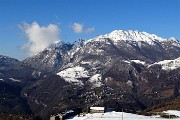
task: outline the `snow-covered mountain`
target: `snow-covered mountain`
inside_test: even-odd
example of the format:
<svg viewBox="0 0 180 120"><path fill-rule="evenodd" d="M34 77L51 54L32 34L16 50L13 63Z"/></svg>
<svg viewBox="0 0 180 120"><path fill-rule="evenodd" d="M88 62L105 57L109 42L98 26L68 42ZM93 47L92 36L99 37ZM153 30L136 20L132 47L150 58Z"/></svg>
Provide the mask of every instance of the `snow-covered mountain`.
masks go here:
<svg viewBox="0 0 180 120"><path fill-rule="evenodd" d="M144 44L151 45L156 45L157 43L164 44L166 44L163 42L169 42L167 43L172 42L173 44L171 45L176 46L178 46L179 48L180 43L179 45L178 40L172 37L168 39L162 38L154 34L150 34L146 32L140 32L136 30L137 31L130 30L126 31L120 30L115 30L111 32L111 33L103 35L100 35L94 38L87 41L86 43L90 42L91 41L101 41L103 39L107 38L111 40L115 45L122 42L123 41L129 43L134 43L135 46L137 46L141 47L142 43ZM164 45L163 47L165 48L166 46ZM137 43L139 44L136 44Z"/></svg>
<svg viewBox="0 0 180 120"><path fill-rule="evenodd" d="M10 72L13 78L22 78L19 76L13 75L19 72L23 72L24 76L28 75L28 78L32 76L33 78L37 78L60 71L70 67L75 67L83 65L89 63L89 67L94 69L99 65L103 68L108 68L112 62L119 60L138 60L143 61L147 63L151 63L158 62L163 60L174 59L180 56L180 44L175 38L165 39L149 33L129 30L130 31L116 30L108 34L98 36L94 38L85 41L81 39L79 41L75 41L73 44L60 42L50 46L41 52L35 55L24 60ZM95 72L93 74L91 71L91 75L100 74Z"/></svg>
<svg viewBox="0 0 180 120"><path fill-rule="evenodd" d="M141 42L145 42L149 44L154 44L154 42L159 41L157 42L162 42L166 40L166 39L159 37L154 34L150 34L146 32L142 32L130 30L126 31L120 30L115 30L111 32L111 33L103 35L98 36L96 39L103 38L108 38L112 40L114 41L112 42L116 42L115 43L123 40L124 41L128 41Z"/></svg>
<svg viewBox="0 0 180 120"><path fill-rule="evenodd" d="M130 31L116 30L108 34L98 36L88 40L81 40L77 41L72 44L63 42L52 45L34 56L27 58L16 66L12 68L7 72L9 77L16 80L27 81L24 83L27 83L22 92L23 97L27 99L28 103L32 109L32 111L38 114L43 113L47 115L51 110L55 111L63 110L74 107L79 107L84 109L88 106L105 105L106 107L117 108L122 107L133 111L144 110L160 102L176 98L180 95L180 87L179 83L180 75L179 71L180 67L179 63L180 51L180 42L173 38L165 39L149 33L129 30ZM168 59L170 61L161 62ZM168 67L172 70L167 70ZM30 86L28 81L31 81Z"/></svg>
<svg viewBox="0 0 180 120"><path fill-rule="evenodd" d="M28 64L32 66L34 68L38 69L40 71L46 72L46 73L50 72L51 73L55 71L61 67L63 63L63 58L66 53L67 55L67 52L71 49L72 45L70 44L68 44L60 42L58 43L57 43L53 45L52 45L41 52L32 57L30 57L26 59L21 63L24 64Z"/></svg>
<svg viewBox="0 0 180 120"><path fill-rule="evenodd" d="M168 59L170 60L175 59L180 56L180 42L178 42L175 38L165 39L157 36L153 34L150 34L145 32L131 31L133 30L126 31L120 30L116 30L108 34L102 35L100 35L86 41L80 41L81 44L76 46L67 53L64 58L64 63L60 69L58 75L59 75L65 79L70 78L75 75L79 76L78 72L71 71L71 73L68 72L71 69L72 70L77 67L82 68L80 73L86 72L89 77L85 77L88 79L93 76L97 74L103 75L104 74L117 62L124 62L130 64L133 62L144 65L145 64L149 65L163 60ZM65 70L67 72L69 73L65 75ZM77 80L82 83L81 79ZM64 73L62 76L62 74L60 75L60 73ZM75 82L73 83L77 83L77 81Z"/></svg>
<svg viewBox="0 0 180 120"><path fill-rule="evenodd" d="M69 52L72 53L67 58L75 61L77 62L82 58L86 57L86 59L88 55L99 56L117 56L118 58L130 60L135 60L135 59L144 61L152 63L160 61L166 59L174 59L180 56L179 49L180 51L180 44L177 40L170 38L172 39L164 39L153 34L149 34L145 32L141 32L129 30L129 31L116 30L106 35L101 35L97 37L91 39L84 42L84 45L75 49L73 49ZM76 56L77 54L78 58Z"/></svg>
<svg viewBox="0 0 180 120"><path fill-rule="evenodd" d="M22 81L32 80L36 80L47 75L49 75L60 69L63 64L64 55L72 48L72 45L68 43L59 42L57 43L52 45L45 49L41 52L31 57L27 58L11 69L7 72L8 76L9 76L15 79L22 79Z"/></svg>
<svg viewBox="0 0 180 120"><path fill-rule="evenodd" d="M42 78L31 85L26 87L23 91L23 93L36 114L41 112L48 114L47 107L55 111L67 109L73 106L76 107L87 108L87 106L105 105L107 107L116 108L123 107L132 111L143 110L164 101L176 98L180 95L179 79L180 79L179 72L180 42L173 38L165 39L153 34L146 33L146 32L115 30L108 34L98 36L88 40L81 40L77 41L71 45L63 44L59 48L57 44L47 49L33 57L26 59L23 63L29 64L34 67L39 71L46 70L54 74ZM174 69L168 70L163 69L167 66ZM170 60L164 64L163 60ZM39 109L35 108L40 105ZM45 100L41 98L49 98ZM53 65L56 65L55 70ZM57 57L58 54L61 57Z"/></svg>

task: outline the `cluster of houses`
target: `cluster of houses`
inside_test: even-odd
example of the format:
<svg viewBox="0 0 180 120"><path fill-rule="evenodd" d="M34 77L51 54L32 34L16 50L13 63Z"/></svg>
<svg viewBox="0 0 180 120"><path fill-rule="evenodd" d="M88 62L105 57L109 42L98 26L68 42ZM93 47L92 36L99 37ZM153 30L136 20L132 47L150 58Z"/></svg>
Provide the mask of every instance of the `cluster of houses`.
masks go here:
<svg viewBox="0 0 180 120"><path fill-rule="evenodd" d="M82 116L86 115L83 113L78 113L73 110L69 110L63 113L60 113L55 115L51 115L50 120L64 120L72 116L74 116L78 114L79 117ZM105 113L105 108L103 107L91 107L90 106L89 111L91 114L94 113Z"/></svg>

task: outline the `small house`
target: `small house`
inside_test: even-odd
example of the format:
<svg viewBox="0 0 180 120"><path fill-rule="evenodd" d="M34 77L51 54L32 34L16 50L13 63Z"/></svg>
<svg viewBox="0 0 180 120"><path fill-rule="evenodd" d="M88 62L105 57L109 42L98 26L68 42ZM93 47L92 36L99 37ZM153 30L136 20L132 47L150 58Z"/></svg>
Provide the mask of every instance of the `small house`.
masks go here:
<svg viewBox="0 0 180 120"><path fill-rule="evenodd" d="M103 107L90 107L90 113L105 113L105 108Z"/></svg>

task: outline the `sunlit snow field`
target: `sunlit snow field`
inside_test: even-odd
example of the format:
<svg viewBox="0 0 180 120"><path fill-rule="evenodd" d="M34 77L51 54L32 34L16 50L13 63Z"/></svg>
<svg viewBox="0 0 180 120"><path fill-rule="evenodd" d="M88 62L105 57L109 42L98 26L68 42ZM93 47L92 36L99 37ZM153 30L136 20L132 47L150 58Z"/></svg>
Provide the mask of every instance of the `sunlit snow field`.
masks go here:
<svg viewBox="0 0 180 120"><path fill-rule="evenodd" d="M162 118L159 117L161 116L146 116L138 115L130 113L114 112L108 112L106 113L99 113L87 114L84 116L79 117L77 116L67 119L70 120L166 120L168 119ZM170 110L165 112L165 113L169 113L169 114L178 116L180 117L180 111ZM180 118L174 118L173 120L180 120Z"/></svg>

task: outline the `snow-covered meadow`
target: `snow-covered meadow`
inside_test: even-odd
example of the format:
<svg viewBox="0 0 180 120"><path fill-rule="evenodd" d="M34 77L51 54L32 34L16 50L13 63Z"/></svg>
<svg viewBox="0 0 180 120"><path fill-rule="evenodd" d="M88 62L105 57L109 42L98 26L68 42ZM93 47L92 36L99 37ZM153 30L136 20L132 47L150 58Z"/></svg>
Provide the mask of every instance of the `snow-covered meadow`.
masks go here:
<svg viewBox="0 0 180 120"><path fill-rule="evenodd" d="M91 114L89 113L84 116L79 116L81 117L76 116L68 119L69 120L167 120L167 118L161 118L159 115L155 116L146 116L129 113L121 112L107 112L105 113L95 113ZM171 115L175 115L180 117L180 111L171 110L163 112ZM174 118L174 120L180 120L180 118Z"/></svg>

